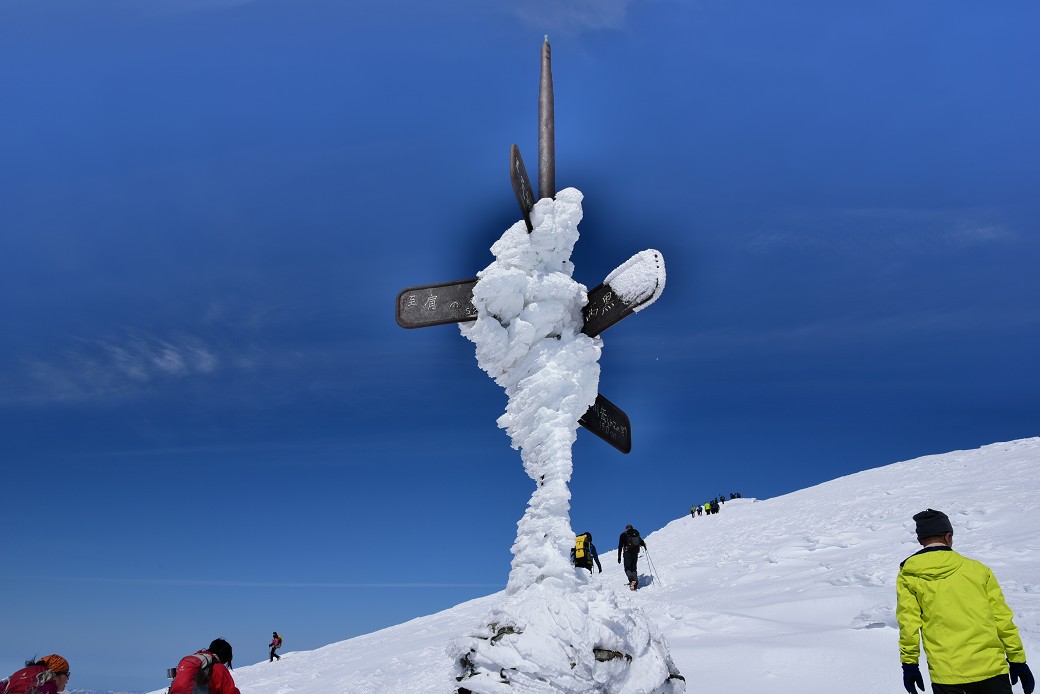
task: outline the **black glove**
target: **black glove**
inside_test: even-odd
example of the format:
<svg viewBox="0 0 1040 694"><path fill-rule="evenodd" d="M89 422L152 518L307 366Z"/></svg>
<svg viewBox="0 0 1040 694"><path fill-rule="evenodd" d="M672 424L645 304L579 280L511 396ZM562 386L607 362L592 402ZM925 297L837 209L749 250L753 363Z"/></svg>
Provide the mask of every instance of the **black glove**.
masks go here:
<svg viewBox="0 0 1040 694"><path fill-rule="evenodd" d="M599 573L602 573L602 567L600 566L598 567Z"/></svg>
<svg viewBox="0 0 1040 694"><path fill-rule="evenodd" d="M619 564L621 563L622 559L620 553L617 560Z"/></svg>
<svg viewBox="0 0 1040 694"><path fill-rule="evenodd" d="M903 674L903 684L908 694L916 694L915 685L922 691L926 690L925 689L922 676L918 664L907 664L902 664Z"/></svg>
<svg viewBox="0 0 1040 694"><path fill-rule="evenodd" d="M1021 679L1023 690L1026 694L1031 694L1035 686L1035 680L1026 662L1018 663L1009 662L1010 676L1012 685L1016 684Z"/></svg>

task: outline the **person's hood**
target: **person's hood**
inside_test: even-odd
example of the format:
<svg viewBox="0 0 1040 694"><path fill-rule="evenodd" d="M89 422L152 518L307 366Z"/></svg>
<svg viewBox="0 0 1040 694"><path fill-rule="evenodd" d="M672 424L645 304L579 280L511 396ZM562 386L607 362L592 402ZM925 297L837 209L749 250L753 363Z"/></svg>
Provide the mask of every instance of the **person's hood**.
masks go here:
<svg viewBox="0 0 1040 694"><path fill-rule="evenodd" d="M935 548L921 551L905 560L902 567L903 573L925 580L942 580L957 572L965 561L964 557L949 548Z"/></svg>

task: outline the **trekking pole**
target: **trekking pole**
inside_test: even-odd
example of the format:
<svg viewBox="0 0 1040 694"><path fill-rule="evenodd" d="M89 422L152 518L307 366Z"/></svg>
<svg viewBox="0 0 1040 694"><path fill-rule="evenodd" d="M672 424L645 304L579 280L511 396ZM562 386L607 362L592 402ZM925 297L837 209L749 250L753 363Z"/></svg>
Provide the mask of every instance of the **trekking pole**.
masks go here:
<svg viewBox="0 0 1040 694"><path fill-rule="evenodd" d="M656 583L659 583L663 588L663 582L661 582L659 576L656 572L651 558L648 549L644 546L650 569Z"/></svg>

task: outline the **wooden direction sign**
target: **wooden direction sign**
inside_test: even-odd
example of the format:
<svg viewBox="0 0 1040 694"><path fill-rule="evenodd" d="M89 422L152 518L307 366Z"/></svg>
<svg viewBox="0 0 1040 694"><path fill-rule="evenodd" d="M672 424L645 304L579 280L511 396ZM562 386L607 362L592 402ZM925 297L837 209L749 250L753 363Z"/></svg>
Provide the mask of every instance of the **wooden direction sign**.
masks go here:
<svg viewBox="0 0 1040 694"><path fill-rule="evenodd" d="M514 144L511 148L510 159L510 179L527 228L529 233L534 230L530 217L530 212L535 203L534 193L520 154L518 146Z"/></svg>
<svg viewBox="0 0 1040 694"><path fill-rule="evenodd" d="M579 424L605 441L624 454L630 453L632 447L630 421L626 414L602 395L597 395L596 401L579 420Z"/></svg>
<svg viewBox="0 0 1040 694"><path fill-rule="evenodd" d="M472 321L477 318L477 311L472 302L473 289L478 281L474 279L405 288L397 295L396 310L396 321L401 328L411 329L453 323ZM588 292L588 302L582 310L583 318L582 333L594 338L608 328L634 313L641 304L623 301L609 284L602 284Z"/></svg>
<svg viewBox="0 0 1040 694"><path fill-rule="evenodd" d="M583 324L582 333L594 338L605 330L633 313L636 307L621 300L608 284L602 284L588 293L588 302L582 310L583 318Z"/></svg>
<svg viewBox="0 0 1040 694"><path fill-rule="evenodd" d="M476 278L467 280L406 288L397 294L396 313L396 320L399 326L410 329L459 322L471 321L477 319L477 311L472 303L473 289L477 282Z"/></svg>

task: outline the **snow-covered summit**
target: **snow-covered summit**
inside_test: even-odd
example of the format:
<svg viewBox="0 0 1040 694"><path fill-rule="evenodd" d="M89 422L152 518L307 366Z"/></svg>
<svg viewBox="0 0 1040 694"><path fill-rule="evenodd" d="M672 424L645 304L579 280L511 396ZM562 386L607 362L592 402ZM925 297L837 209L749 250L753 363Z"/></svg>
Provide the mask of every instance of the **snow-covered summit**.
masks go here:
<svg viewBox="0 0 1040 694"><path fill-rule="evenodd" d="M641 559L644 589L630 593L609 541L614 529L596 532L605 571L592 579L617 589L617 600L637 603L658 625L691 692L707 684L723 691L813 694L843 690L871 694L890 694L901 686L894 613L896 572L900 561L917 550L911 515L929 506L947 512L955 527L955 550L987 563L994 571L1013 610L1031 663L1040 660L1040 437L915 459L861 472L769 500L738 499L725 504L718 515L679 518L653 533L643 528L656 576ZM237 668L234 678L247 694L341 694L352 693L424 694L445 691L454 665L445 652L448 644L469 632L504 596L500 592L438 613L312 651L286 653L281 661Z"/></svg>

